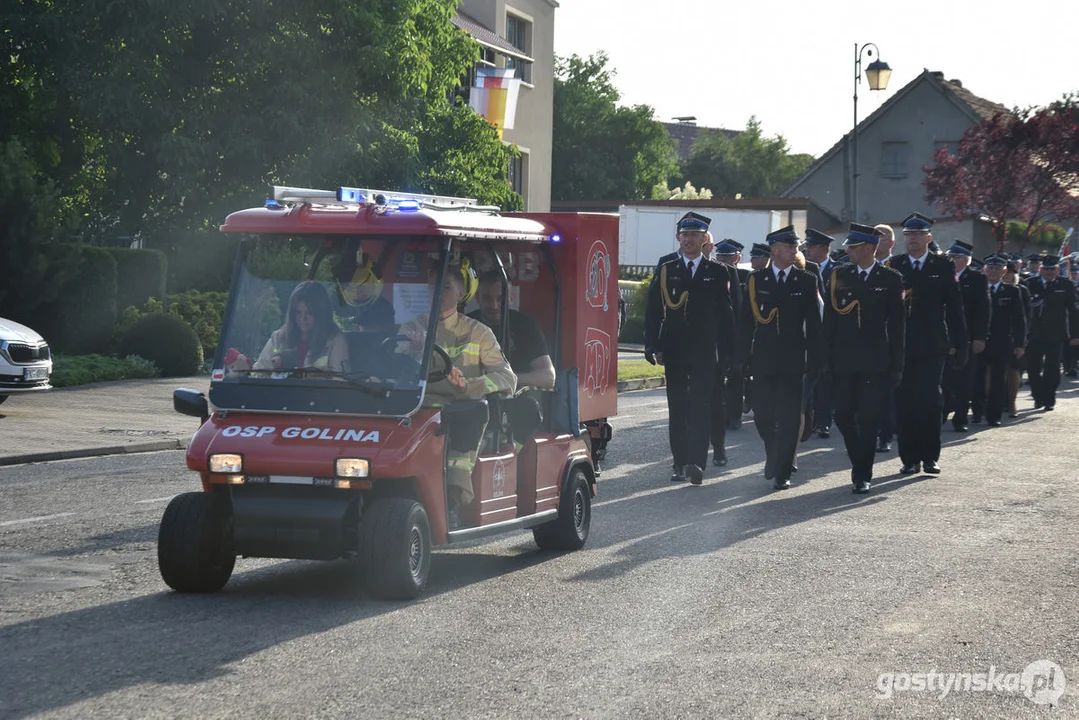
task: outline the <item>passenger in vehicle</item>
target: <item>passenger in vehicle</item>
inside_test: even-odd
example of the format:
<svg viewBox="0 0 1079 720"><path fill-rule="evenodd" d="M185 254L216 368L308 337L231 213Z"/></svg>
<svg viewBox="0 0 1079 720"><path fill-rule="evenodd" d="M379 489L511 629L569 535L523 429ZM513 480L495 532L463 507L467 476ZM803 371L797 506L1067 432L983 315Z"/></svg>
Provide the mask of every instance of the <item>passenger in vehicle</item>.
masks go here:
<svg viewBox="0 0 1079 720"><path fill-rule="evenodd" d="M354 260L342 259L334 269L340 302L345 306L338 309L338 314L346 318L346 330L350 324L365 332L395 334L397 329L393 304L382 295L383 282L374 269L370 259L358 266Z"/></svg>
<svg viewBox="0 0 1079 720"><path fill-rule="evenodd" d="M529 386L544 389L554 389L556 374L543 332L538 323L528 315L512 309L507 309L507 332L505 353L517 378L517 388ZM502 313L502 274L495 269L481 276L476 298L480 308L467 316L486 324L497 336L500 330Z"/></svg>
<svg viewBox="0 0 1079 720"><path fill-rule="evenodd" d="M295 287L290 297L286 322L282 327L273 332L254 365L254 370L282 370L296 368L318 368L336 372L348 372L348 348L344 337L334 322L329 295L321 283L306 280Z"/></svg>
<svg viewBox="0 0 1079 720"><path fill-rule="evenodd" d="M453 363L447 379L431 383L427 387L423 403L425 407L440 407L458 400L481 399L492 392L512 396L517 384L517 378L492 332L486 325L459 312L458 305L467 300L466 283L476 283L472 269L452 265L447 274L440 301L440 318L436 327L435 342L447 351ZM460 525L460 507L473 501L472 475L479 447L478 445L467 453L450 449L447 455L446 479L448 490L448 511L451 529ZM424 349L428 316L424 313L401 326L399 333L409 338L407 352L417 357ZM432 368L436 368L437 359L432 358Z"/></svg>

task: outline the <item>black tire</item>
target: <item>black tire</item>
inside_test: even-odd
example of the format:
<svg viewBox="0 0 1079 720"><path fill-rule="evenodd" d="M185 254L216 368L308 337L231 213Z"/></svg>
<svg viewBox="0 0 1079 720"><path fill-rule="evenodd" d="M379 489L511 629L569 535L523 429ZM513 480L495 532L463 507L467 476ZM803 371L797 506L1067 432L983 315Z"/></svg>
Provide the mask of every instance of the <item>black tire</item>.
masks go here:
<svg viewBox="0 0 1079 720"><path fill-rule="evenodd" d="M542 549L555 550L577 550L583 547L589 535L591 515L591 494L587 476L584 470L579 466L574 468L560 500L558 519L532 529L536 544Z"/></svg>
<svg viewBox="0 0 1079 720"><path fill-rule="evenodd" d="M193 492L178 495L168 504L161 522L158 539L158 559L160 574L167 585L176 591L190 593L206 593L219 591L228 581L235 565L235 555L232 549L232 524L230 511L226 499L213 493Z"/></svg>
<svg viewBox="0 0 1079 720"><path fill-rule="evenodd" d="M385 498L376 501L363 513L360 526L360 553L364 566L368 594L378 598L392 600L409 600L417 598L424 590L428 579L432 557L432 541L427 513L420 503L408 498Z"/></svg>
<svg viewBox="0 0 1079 720"><path fill-rule="evenodd" d="M0 404L1 404L8 399L9 396L7 395L0 395Z"/></svg>

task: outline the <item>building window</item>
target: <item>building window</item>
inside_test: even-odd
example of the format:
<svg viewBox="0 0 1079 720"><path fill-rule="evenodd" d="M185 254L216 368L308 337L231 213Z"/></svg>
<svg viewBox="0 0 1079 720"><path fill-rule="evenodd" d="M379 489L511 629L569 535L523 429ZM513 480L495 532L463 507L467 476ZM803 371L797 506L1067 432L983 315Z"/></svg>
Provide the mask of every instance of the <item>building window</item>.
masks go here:
<svg viewBox="0 0 1079 720"><path fill-rule="evenodd" d="M513 15L507 14L506 21L506 40L519 50L521 54L530 57L532 29L532 23ZM532 80L532 63L511 57L507 57L505 67L517 70L516 75L525 82L531 84Z"/></svg>
<svg viewBox="0 0 1079 720"><path fill-rule="evenodd" d="M889 178L902 178L907 176L907 156L908 142L883 142L882 146L881 159L881 176Z"/></svg>
<svg viewBox="0 0 1079 720"><path fill-rule="evenodd" d="M958 155L959 151L959 141L936 141L934 144L934 157L941 148L946 148L953 155Z"/></svg>
<svg viewBox="0 0 1079 720"><path fill-rule="evenodd" d="M526 209L527 207L527 189L528 155L526 152L521 151L519 156L510 160L508 174L508 182L513 190L522 196L525 201Z"/></svg>

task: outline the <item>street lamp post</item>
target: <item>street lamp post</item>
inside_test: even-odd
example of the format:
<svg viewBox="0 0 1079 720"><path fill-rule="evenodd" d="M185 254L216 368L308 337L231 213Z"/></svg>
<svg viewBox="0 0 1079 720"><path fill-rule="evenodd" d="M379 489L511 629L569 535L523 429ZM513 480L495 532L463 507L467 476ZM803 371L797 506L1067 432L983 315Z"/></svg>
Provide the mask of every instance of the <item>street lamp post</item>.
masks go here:
<svg viewBox="0 0 1079 720"><path fill-rule="evenodd" d="M871 43L863 44L860 49L856 42L854 46L855 51L854 118L851 141L852 145L851 157L852 161L852 172L851 221L860 222L858 215L858 140L857 135L858 115L857 111L858 89L860 82L862 56L864 52L870 58L876 50L878 59L870 63L866 69L867 81L871 90L885 90L891 73L890 67L879 59L879 50L875 44Z"/></svg>

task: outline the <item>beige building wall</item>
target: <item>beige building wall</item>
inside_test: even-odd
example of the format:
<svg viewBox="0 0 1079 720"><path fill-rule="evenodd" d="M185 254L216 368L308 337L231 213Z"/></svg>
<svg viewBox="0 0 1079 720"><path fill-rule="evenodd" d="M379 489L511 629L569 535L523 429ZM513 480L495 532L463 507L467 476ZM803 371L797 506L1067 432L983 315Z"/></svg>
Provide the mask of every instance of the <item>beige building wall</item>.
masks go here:
<svg viewBox="0 0 1079 720"><path fill-rule="evenodd" d="M517 145L522 150L519 168L523 171L520 186L525 210L537 212L550 211L552 146L554 53L553 49L555 13L558 3L553 0L462 0L459 9L503 38L507 38L507 15L525 22L527 27L525 54L534 59L530 81L522 84L518 100L514 129L504 130L504 141ZM505 67L505 56L497 55L496 66Z"/></svg>

